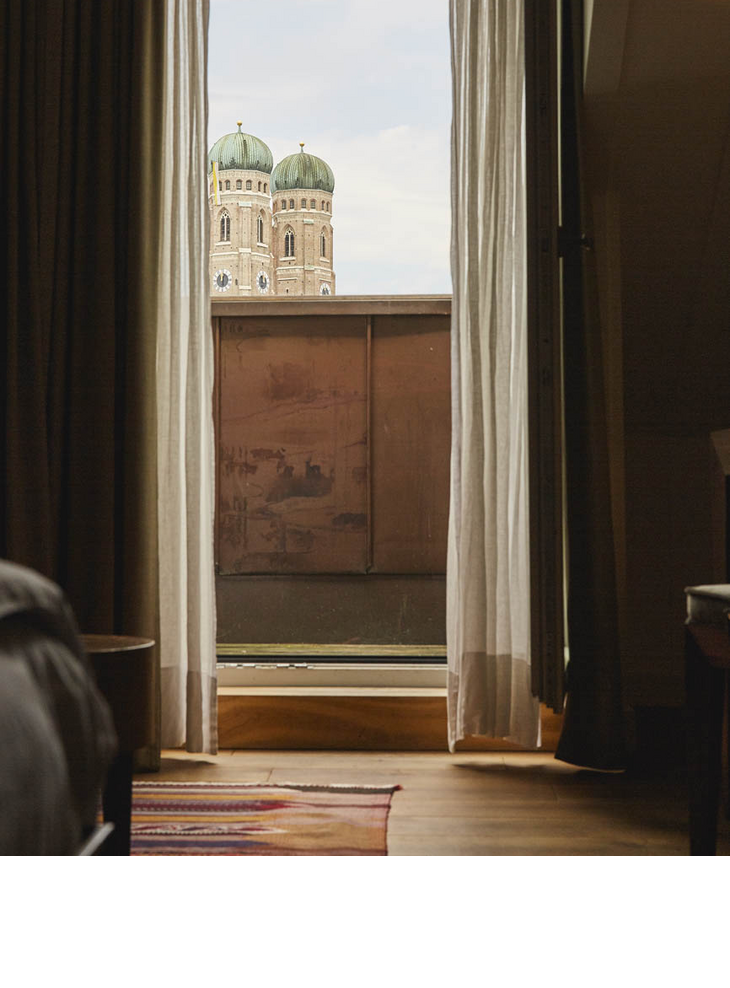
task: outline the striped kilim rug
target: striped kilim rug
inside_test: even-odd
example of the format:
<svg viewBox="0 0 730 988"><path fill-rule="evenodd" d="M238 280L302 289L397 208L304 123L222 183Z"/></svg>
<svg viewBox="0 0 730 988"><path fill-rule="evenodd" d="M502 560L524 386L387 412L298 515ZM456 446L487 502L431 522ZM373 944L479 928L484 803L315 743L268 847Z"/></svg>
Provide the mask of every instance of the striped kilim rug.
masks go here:
<svg viewBox="0 0 730 988"><path fill-rule="evenodd" d="M134 782L132 817L132 855L387 855L387 820L393 793L401 786L378 786L316 785L203 782Z"/></svg>

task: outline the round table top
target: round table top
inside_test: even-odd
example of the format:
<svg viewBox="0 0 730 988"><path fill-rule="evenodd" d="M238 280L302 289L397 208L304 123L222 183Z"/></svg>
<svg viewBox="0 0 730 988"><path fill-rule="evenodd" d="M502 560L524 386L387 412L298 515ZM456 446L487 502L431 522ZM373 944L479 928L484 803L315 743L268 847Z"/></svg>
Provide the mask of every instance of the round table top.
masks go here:
<svg viewBox="0 0 730 988"><path fill-rule="evenodd" d="M154 640L143 637L120 635L86 634L80 634L80 639L87 653L92 654L115 653L147 648L155 644Z"/></svg>

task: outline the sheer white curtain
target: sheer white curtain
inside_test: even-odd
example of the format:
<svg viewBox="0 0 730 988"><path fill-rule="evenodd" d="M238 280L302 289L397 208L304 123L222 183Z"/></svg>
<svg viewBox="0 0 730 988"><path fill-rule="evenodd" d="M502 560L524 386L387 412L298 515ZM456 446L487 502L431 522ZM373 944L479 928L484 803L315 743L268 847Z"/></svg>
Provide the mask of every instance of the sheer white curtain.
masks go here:
<svg viewBox="0 0 730 988"><path fill-rule="evenodd" d="M163 747L185 746L189 751L214 753L217 749L217 724L213 539L214 456L212 410L213 356L207 277L207 246L208 218L206 174L207 120L206 62L209 0L164 0L166 13L163 100L163 166L161 170L158 290L157 387L160 638Z"/></svg>
<svg viewBox="0 0 730 988"><path fill-rule="evenodd" d="M525 176L524 149L524 60L522 0L451 0L451 26L453 93L452 158L452 408L453 422L447 592L449 748L466 735L501 737L530 747L539 743L539 703L531 693L528 525Z"/></svg>

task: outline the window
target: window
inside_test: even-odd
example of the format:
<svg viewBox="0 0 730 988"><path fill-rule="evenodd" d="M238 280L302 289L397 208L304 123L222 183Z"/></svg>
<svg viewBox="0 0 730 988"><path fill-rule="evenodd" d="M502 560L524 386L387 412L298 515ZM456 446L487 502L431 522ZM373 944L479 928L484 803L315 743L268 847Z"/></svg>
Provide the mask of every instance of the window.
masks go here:
<svg viewBox="0 0 730 988"><path fill-rule="evenodd" d="M257 222L257 239L259 244L264 244L264 225L263 216L259 215Z"/></svg>
<svg viewBox="0 0 730 988"><path fill-rule="evenodd" d="M287 208L286 205L286 200L282 200L280 206L281 209L284 210Z"/></svg>
<svg viewBox="0 0 730 988"><path fill-rule="evenodd" d="M219 191L222 191L223 186L222 185L222 181L219 181L218 186L219 184Z"/></svg>
<svg viewBox="0 0 730 988"><path fill-rule="evenodd" d="M329 201L327 201L326 206L326 211L329 212L330 212L330 205L331 205Z"/></svg>
<svg viewBox="0 0 730 988"><path fill-rule="evenodd" d="M260 192L262 189L262 183L260 180L258 183L258 191Z"/></svg>
<svg viewBox="0 0 730 988"><path fill-rule="evenodd" d="M322 257L327 257L326 248L326 235L323 229L320 238L320 253Z"/></svg>
<svg viewBox="0 0 730 988"><path fill-rule="evenodd" d="M310 209L316 209L316 202L315 200L311 200L310 203Z"/></svg>
<svg viewBox="0 0 730 988"><path fill-rule="evenodd" d="M301 200L301 207L302 209L306 209L306 200L307 199L303 198Z"/></svg>
<svg viewBox="0 0 730 988"><path fill-rule="evenodd" d="M325 211L325 201L322 201L321 204L321 210L324 211Z"/></svg>
<svg viewBox="0 0 730 988"><path fill-rule="evenodd" d="M230 241L230 216L227 211L223 211L220 217L220 241Z"/></svg>
<svg viewBox="0 0 730 988"><path fill-rule="evenodd" d="M241 181L240 179L236 181L236 186L237 190L241 190L242 188L242 179Z"/></svg>
<svg viewBox="0 0 730 988"><path fill-rule="evenodd" d="M246 190L251 190L252 188L252 181L250 180L246 180Z"/></svg>
<svg viewBox="0 0 730 988"><path fill-rule="evenodd" d="M230 190L230 181L228 180L226 180L225 185L226 190Z"/></svg>
<svg viewBox="0 0 730 988"><path fill-rule="evenodd" d="M295 204L293 199L290 199L289 202L289 207L290 209L294 209L295 208Z"/></svg>
<svg viewBox="0 0 730 988"><path fill-rule="evenodd" d="M268 185L269 184L265 183L264 184L263 190L265 194L266 193L268 192Z"/></svg>
<svg viewBox="0 0 730 988"><path fill-rule="evenodd" d="M294 232L290 227L286 229L285 238L285 257L294 257Z"/></svg>

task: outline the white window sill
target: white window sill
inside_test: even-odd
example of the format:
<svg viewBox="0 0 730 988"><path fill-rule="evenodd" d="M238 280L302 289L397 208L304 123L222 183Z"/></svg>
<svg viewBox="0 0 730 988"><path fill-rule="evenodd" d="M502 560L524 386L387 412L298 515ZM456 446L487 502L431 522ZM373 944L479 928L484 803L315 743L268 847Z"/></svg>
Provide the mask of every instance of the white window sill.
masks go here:
<svg viewBox="0 0 730 988"><path fill-rule="evenodd" d="M446 688L446 668L442 666L414 666L402 664L321 664L300 662L296 663L259 664L253 663L217 663L218 687L302 687L325 688L411 688L418 687L441 689Z"/></svg>

